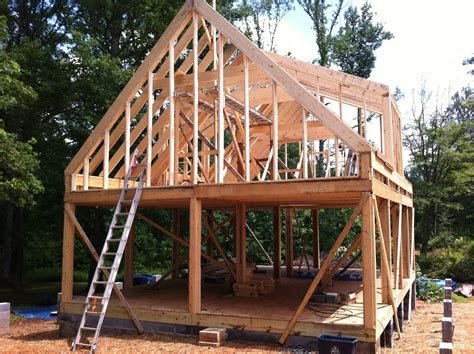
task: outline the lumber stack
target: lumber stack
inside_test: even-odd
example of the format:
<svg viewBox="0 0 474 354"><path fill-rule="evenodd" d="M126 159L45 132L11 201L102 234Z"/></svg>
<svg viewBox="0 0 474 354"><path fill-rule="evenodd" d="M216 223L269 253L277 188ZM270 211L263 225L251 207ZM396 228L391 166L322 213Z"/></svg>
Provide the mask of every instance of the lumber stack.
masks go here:
<svg viewBox="0 0 474 354"><path fill-rule="evenodd" d="M205 329L200 331L199 334L199 345L205 346L220 347L223 342L227 340L228 334L227 335L226 329L220 328L207 328Z"/></svg>
<svg viewBox="0 0 474 354"><path fill-rule="evenodd" d="M245 283L235 283L233 287L235 296L248 297L257 297L260 295L268 295L273 291L274 287L274 280L271 278L259 278L253 279Z"/></svg>

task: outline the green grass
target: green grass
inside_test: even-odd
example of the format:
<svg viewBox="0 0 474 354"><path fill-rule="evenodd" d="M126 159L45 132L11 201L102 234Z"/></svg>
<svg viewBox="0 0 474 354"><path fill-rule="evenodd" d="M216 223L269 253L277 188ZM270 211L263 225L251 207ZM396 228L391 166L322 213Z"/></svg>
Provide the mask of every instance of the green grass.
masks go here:
<svg viewBox="0 0 474 354"><path fill-rule="evenodd" d="M454 302L465 303L473 302L474 301L474 297L468 298L464 297L464 296L453 293L452 295L452 299Z"/></svg>

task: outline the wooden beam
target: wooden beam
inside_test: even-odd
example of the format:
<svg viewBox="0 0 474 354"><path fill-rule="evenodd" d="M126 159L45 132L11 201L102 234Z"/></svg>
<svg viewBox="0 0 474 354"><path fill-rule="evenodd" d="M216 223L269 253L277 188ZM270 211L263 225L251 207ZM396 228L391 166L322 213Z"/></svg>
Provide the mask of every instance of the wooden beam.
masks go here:
<svg viewBox="0 0 474 354"><path fill-rule="evenodd" d="M178 241L174 239L172 241L172 270L171 275L173 279L179 278L180 264L181 263L180 256L180 245ZM172 230L175 235L180 235L180 209L176 208L173 211L173 226Z"/></svg>
<svg viewBox="0 0 474 354"><path fill-rule="evenodd" d="M108 189L109 187L109 183L108 185L109 179L109 154L110 150L109 141L110 133L108 129L104 134L104 147L103 168L103 189Z"/></svg>
<svg viewBox="0 0 474 354"><path fill-rule="evenodd" d="M338 249L341 245L350 230L356 219L363 209L366 208L369 198L369 193L362 193L361 199L358 206L354 210L351 216L330 250L322 266L310 285L306 293L279 340L279 344L284 344L294 327L298 319L304 310L306 306L320 282L325 272L328 270L330 263L333 259Z"/></svg>
<svg viewBox="0 0 474 354"><path fill-rule="evenodd" d="M131 123L130 100L126 100L125 115L125 135L124 150L125 148L124 155L124 168L125 174L128 172L130 164L130 125Z"/></svg>
<svg viewBox="0 0 474 354"><path fill-rule="evenodd" d="M392 217L393 221L394 253L394 283L395 281L394 287L398 292L400 281L399 282L401 272L400 271L401 246L402 234L402 205L398 203L392 211L393 215Z"/></svg>
<svg viewBox="0 0 474 354"><path fill-rule="evenodd" d="M273 180L280 180L278 169L278 157L279 143L278 139L279 119L278 114L277 83L274 81L272 81L272 98L273 102L272 107L273 118L272 129L272 140L273 154L272 163L273 161L272 176Z"/></svg>
<svg viewBox="0 0 474 354"><path fill-rule="evenodd" d="M382 302L388 304L389 298L389 291L392 286L391 282L392 266L392 260L391 255L392 251L391 246L391 230L390 207L390 200L379 200L379 204L377 207L379 212L381 227L383 233L385 249L388 259L387 263L389 267L387 271L384 268L386 263L382 262L381 265L381 274L382 296ZM386 276L387 272L391 275L388 277Z"/></svg>
<svg viewBox="0 0 474 354"><path fill-rule="evenodd" d="M89 188L89 157L86 157L84 160L83 180L83 190L86 190L86 192ZM76 186L77 184L77 179L76 181Z"/></svg>
<svg viewBox="0 0 474 354"><path fill-rule="evenodd" d="M303 164L302 162L303 170L303 178L306 179L308 178L308 129L307 116L306 112L303 107L302 110L302 114L303 136L303 143L302 141L303 149Z"/></svg>
<svg viewBox="0 0 474 354"><path fill-rule="evenodd" d="M370 198L362 210L362 221L361 225L362 241L362 282L363 284L364 328L376 328L376 258L375 237L374 215L372 205L372 198Z"/></svg>
<svg viewBox="0 0 474 354"><path fill-rule="evenodd" d="M152 146L153 136L152 132L153 122L153 104L154 100L153 91L153 71L149 69L148 74L148 89L147 112L147 133L146 140L147 138L146 153L146 187L151 187L151 168L153 156L152 153Z"/></svg>
<svg viewBox="0 0 474 354"><path fill-rule="evenodd" d="M272 231L273 229L273 279L278 281L280 280L281 264L281 212L280 207L273 207L273 226Z"/></svg>
<svg viewBox="0 0 474 354"><path fill-rule="evenodd" d="M286 276L289 278L293 277L293 230L293 209L287 206L285 214L285 223L286 245L285 255L286 269Z"/></svg>
<svg viewBox="0 0 474 354"><path fill-rule="evenodd" d="M74 262L74 224L68 216L66 210L70 210L70 214L74 214L75 210L75 204L66 203L65 206L64 216L63 237L62 264L62 278L61 285L62 297L62 301L72 301L73 293L73 284Z"/></svg>
<svg viewBox="0 0 474 354"><path fill-rule="evenodd" d="M65 204L65 213L70 219L70 221L78 232L81 241L84 245L96 263L99 262L99 256L82 227L75 216L74 213L68 204ZM144 330L137 317L126 300L119 288L114 283L113 288L115 293L118 297L135 326L137 330L140 334L144 332ZM109 277L109 273L107 269L101 268L100 269L108 279ZM64 300L64 296L62 299Z"/></svg>
<svg viewBox="0 0 474 354"><path fill-rule="evenodd" d="M319 209L312 209L311 211L312 215L313 237L313 266L316 270L320 268L320 256L319 223Z"/></svg>
<svg viewBox="0 0 474 354"><path fill-rule="evenodd" d="M244 142L245 164L245 178L246 182L250 182L250 121L249 114L250 110L249 89L249 66L247 57L244 55L243 59L244 67L244 128L245 133Z"/></svg>
<svg viewBox="0 0 474 354"><path fill-rule="evenodd" d="M195 314L201 312L201 236L201 200L191 197L189 211L190 209L189 239L190 237L189 246L189 282L188 297L189 295L188 304L188 312Z"/></svg>
<svg viewBox="0 0 474 354"><path fill-rule="evenodd" d="M218 128L217 145L218 152L217 163L217 183L223 183L224 181L224 114L225 105L224 86L224 54L223 47L224 45L223 34L224 33L220 32L217 42L218 52L218 109L217 124Z"/></svg>
<svg viewBox="0 0 474 354"><path fill-rule="evenodd" d="M169 135L169 185L173 186L175 183L175 173L179 172L174 170L176 166L175 159L179 158L175 154L175 136L176 138L175 126L175 72L174 68L175 64L174 41L170 41L169 44L169 107L168 105L169 113L169 129L168 127Z"/></svg>
<svg viewBox="0 0 474 354"><path fill-rule="evenodd" d="M199 154L198 156L199 148L198 142L199 124L199 111L198 107L199 101L199 92L198 69L199 65L198 60L198 40L199 42L198 33L199 23L198 19L198 15L194 10L193 15L193 157L192 184L198 184L198 166Z"/></svg>

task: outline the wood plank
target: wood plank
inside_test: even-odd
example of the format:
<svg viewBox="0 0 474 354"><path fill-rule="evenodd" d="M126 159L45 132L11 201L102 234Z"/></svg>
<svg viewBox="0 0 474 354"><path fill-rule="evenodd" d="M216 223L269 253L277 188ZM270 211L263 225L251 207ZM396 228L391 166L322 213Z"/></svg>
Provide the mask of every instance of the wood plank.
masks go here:
<svg viewBox="0 0 474 354"><path fill-rule="evenodd" d="M153 156L152 153L152 148L153 136L152 132L153 128L153 118L154 114L153 109L154 98L153 93L153 71L149 69L147 82L148 84L148 88L147 111L147 130L146 139L147 143L146 148L146 187L151 187L151 168Z"/></svg>
<svg viewBox="0 0 474 354"><path fill-rule="evenodd" d="M169 129L168 127L169 141L169 185L174 185L176 178L175 173L179 173L175 169L176 165L175 158L178 159L178 157L175 153L175 139L176 135L175 128L175 120L176 122L175 113L175 60L174 45L174 41L169 41L169 53L168 51L169 58L169 107L168 105L169 113Z"/></svg>
<svg viewBox="0 0 474 354"><path fill-rule="evenodd" d="M201 312L201 220L202 216L201 207L201 201L196 198L191 198L189 207L190 219L189 229L190 234L189 249L189 286L188 312L194 314Z"/></svg>
<svg viewBox="0 0 474 354"><path fill-rule="evenodd" d="M192 164L193 162L192 177L192 183L197 185L198 181L198 177L199 155L198 156L199 148L199 141L198 137L199 125L199 111L198 107L199 101L199 92L198 69L199 65L198 58L198 32L199 24L198 15L194 10L193 15L193 157Z"/></svg>
<svg viewBox="0 0 474 354"><path fill-rule="evenodd" d="M104 144L103 169L103 189L108 189L109 185L109 155L110 147L109 142L110 132L107 130L104 134Z"/></svg>
<svg viewBox="0 0 474 354"><path fill-rule="evenodd" d="M225 102L224 89L224 53L223 48L224 44L223 35L221 31L217 40L218 58L218 110L217 123L218 129L217 144L217 148L219 152L217 159L217 183L224 183L224 115Z"/></svg>
<svg viewBox="0 0 474 354"><path fill-rule="evenodd" d="M272 96L273 100L272 111L273 118L272 127L272 140L273 152L272 163L273 161L272 168L272 180L279 180L280 178L278 170L279 159L278 155L279 149L278 130L279 132L279 120L277 92L277 83L274 81L272 81Z"/></svg>
<svg viewBox="0 0 474 354"><path fill-rule="evenodd" d="M236 239L235 242L236 250L235 254L236 258L236 265L237 275L236 279L238 283L245 283L249 280L246 277L247 253L246 230L246 207L244 204L236 205L235 222L236 220L235 226L236 230L235 235Z"/></svg>
<svg viewBox="0 0 474 354"><path fill-rule="evenodd" d="M390 207L390 201L386 200L379 200L378 206L378 210L380 218L381 227L384 239L385 251L388 257L387 262L389 268L385 271L385 262L381 262L381 273L382 295L382 299L383 303L389 303L389 291L392 286L391 282L392 266L392 260L391 256L392 252L391 245L391 230ZM388 278L386 275L387 273L391 275Z"/></svg>
<svg viewBox="0 0 474 354"><path fill-rule="evenodd" d="M131 119L130 104L130 100L126 100L125 115L125 133L124 150L125 148L124 155L124 169L125 173L127 173L129 169L130 163L130 129ZM113 168L115 167L114 165Z"/></svg>
<svg viewBox="0 0 474 354"><path fill-rule="evenodd" d="M243 61L244 65L244 88L243 86L244 92L244 129L245 133L244 142L245 166L245 178L246 182L250 182L250 121L249 114L250 110L249 89L249 65L247 57L244 55Z"/></svg>

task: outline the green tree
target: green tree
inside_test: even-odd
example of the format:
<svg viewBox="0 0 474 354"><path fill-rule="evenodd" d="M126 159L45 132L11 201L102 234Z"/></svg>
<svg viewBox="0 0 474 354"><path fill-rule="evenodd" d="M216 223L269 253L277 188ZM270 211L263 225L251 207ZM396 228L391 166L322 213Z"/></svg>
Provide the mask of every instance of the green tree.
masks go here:
<svg viewBox="0 0 474 354"><path fill-rule="evenodd" d="M342 71L347 73L365 78L369 78L371 72L375 66L375 52L382 44L385 40L389 40L393 37L392 33L385 31L382 23L374 23L374 15L370 4L367 1L361 8L360 14L356 7L350 6L346 11L344 15L344 24L340 27L337 35L335 36L333 44L333 54L334 62L340 67Z"/></svg>
<svg viewBox="0 0 474 354"><path fill-rule="evenodd" d="M473 120L459 120L458 110L459 94L455 95L451 104L445 111L437 107L431 108L431 94L423 87L417 95L419 102L412 108L412 123L406 126L405 131L404 144L410 153L410 164L407 170L407 175L413 184L417 217L416 230L417 241L425 253L432 246L438 245L446 246L453 242L460 235L459 231L468 230L472 225L472 206L474 175ZM456 231L452 228L457 219L463 220L467 227ZM468 108L468 114L472 117L472 95L463 100ZM470 236L470 231L465 234Z"/></svg>

